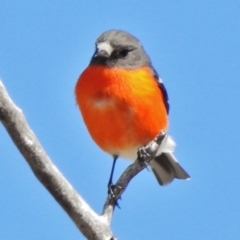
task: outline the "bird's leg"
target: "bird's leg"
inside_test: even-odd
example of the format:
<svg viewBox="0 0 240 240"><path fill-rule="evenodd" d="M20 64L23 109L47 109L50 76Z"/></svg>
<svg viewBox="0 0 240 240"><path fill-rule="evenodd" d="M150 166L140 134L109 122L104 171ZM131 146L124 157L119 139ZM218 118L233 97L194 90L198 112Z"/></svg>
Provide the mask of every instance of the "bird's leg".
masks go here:
<svg viewBox="0 0 240 240"><path fill-rule="evenodd" d="M109 189L112 184L113 180L113 176L116 163L116 162L118 158L117 154L116 156L115 154L113 157L113 162L111 170L110 177L108 183L108 187Z"/></svg>
<svg viewBox="0 0 240 240"><path fill-rule="evenodd" d="M119 187L121 187L114 184L113 183L113 176L116 163L116 162L118 158L117 154L116 156L115 154L113 157L113 162L111 170L110 177L108 183L108 193L110 196L110 197L114 199L115 197L114 193L114 189ZM118 203L116 199L115 204L118 208L120 208Z"/></svg>

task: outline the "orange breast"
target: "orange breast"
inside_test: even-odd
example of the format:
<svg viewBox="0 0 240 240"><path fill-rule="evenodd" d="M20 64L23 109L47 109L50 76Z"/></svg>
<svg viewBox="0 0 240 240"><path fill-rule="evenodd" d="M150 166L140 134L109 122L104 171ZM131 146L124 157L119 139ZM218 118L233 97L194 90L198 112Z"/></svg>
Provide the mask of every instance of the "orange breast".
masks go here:
<svg viewBox="0 0 240 240"><path fill-rule="evenodd" d="M108 68L101 66L88 66L80 76L77 82L75 90L77 103L79 107L88 130L94 141L105 151L111 154L121 154L122 151L133 148L137 148L149 142L162 130L167 128L168 122L166 110L163 101L163 96L154 78L147 67L136 70L127 70L112 68Z"/></svg>

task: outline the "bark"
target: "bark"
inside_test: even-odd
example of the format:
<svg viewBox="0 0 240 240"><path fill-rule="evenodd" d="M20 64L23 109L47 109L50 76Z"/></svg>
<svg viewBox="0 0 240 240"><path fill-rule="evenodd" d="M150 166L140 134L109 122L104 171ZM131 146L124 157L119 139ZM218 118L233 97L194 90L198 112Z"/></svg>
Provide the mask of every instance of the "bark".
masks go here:
<svg viewBox="0 0 240 240"><path fill-rule="evenodd" d="M38 179L45 187L66 212L86 238L92 240L116 240L111 230L110 225L114 209L118 200L126 189L129 183L133 177L145 168L156 152L165 133L162 133L145 147L141 148L138 153L138 159L126 169L112 189L112 194L109 194L103 208L103 212L100 216L91 209L91 208L75 190L53 163L43 148L35 135L28 125L22 111L14 103L9 96L2 82L0 80L0 120L6 129L13 141L29 165L35 175Z"/></svg>

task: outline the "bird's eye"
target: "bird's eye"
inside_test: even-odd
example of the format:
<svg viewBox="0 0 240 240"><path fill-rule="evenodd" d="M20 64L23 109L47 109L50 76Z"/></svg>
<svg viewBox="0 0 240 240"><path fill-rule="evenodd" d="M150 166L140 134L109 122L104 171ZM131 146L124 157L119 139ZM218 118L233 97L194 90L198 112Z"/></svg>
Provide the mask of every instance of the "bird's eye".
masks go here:
<svg viewBox="0 0 240 240"><path fill-rule="evenodd" d="M123 49L118 52L118 56L123 58L126 57L129 51L128 49Z"/></svg>

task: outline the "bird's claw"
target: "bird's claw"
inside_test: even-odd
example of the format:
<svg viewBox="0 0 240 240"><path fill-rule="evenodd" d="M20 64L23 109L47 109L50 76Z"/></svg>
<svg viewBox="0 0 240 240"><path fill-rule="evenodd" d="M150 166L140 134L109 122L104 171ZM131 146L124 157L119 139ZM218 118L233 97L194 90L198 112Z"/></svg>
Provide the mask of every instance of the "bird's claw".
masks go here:
<svg viewBox="0 0 240 240"><path fill-rule="evenodd" d="M148 147L147 146L143 146L138 149L138 154L137 152L138 156L138 159L143 162L146 166L148 166L148 162L147 160L153 156L147 151L148 149Z"/></svg>
<svg viewBox="0 0 240 240"><path fill-rule="evenodd" d="M157 152L157 151L161 144L166 134L166 132L165 131L161 131L155 138L155 139L150 142L146 145L139 148L137 153L138 157L138 159L142 162L147 166L148 166L150 161L154 158Z"/></svg>
<svg viewBox="0 0 240 240"><path fill-rule="evenodd" d="M122 187L118 185L112 184L111 183L108 187L108 192L109 198L113 200L115 204L115 206L117 206L120 210L120 205L118 204L118 200L116 200L116 195L114 194L115 190L115 189L119 188L117 189L122 189ZM121 197L118 198L121 200Z"/></svg>

